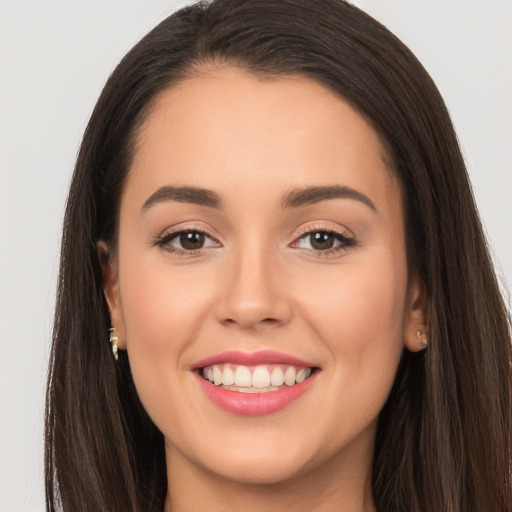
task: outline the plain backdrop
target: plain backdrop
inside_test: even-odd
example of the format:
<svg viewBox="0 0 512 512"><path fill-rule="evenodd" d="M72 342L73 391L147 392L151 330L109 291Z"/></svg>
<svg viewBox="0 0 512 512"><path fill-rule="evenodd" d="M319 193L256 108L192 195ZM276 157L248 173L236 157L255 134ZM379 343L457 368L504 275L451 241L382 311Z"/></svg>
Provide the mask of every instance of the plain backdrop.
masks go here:
<svg viewBox="0 0 512 512"><path fill-rule="evenodd" d="M57 271L60 229L67 189L81 136L94 104L107 77L124 53L155 24L175 9L190 2L166 0L0 0L0 512L42 512L44 508L43 485L43 425L44 393ZM504 289L512 284L512 0L361 0L355 3L384 23L414 51L438 84L452 114L467 161L477 200Z"/></svg>

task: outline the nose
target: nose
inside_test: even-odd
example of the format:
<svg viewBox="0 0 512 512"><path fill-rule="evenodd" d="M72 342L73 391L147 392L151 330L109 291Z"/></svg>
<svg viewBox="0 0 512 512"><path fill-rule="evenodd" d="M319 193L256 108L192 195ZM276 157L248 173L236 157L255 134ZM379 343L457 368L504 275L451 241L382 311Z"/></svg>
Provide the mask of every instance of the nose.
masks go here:
<svg viewBox="0 0 512 512"><path fill-rule="evenodd" d="M245 329L260 329L266 326L280 326L288 323L292 315L292 307L287 293L283 269L275 256L273 257L270 252L261 250L246 251L233 257L226 265L225 270L222 275L222 282L219 287L219 293L215 308L215 314L219 322L225 325L235 325Z"/></svg>

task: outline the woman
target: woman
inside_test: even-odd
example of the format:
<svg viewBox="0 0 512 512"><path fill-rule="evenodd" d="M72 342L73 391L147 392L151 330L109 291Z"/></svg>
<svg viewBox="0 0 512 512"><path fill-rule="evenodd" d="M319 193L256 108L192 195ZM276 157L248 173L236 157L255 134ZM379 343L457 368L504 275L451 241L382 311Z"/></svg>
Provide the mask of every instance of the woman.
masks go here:
<svg viewBox="0 0 512 512"><path fill-rule="evenodd" d="M510 472L510 344L506 310L498 290L454 130L441 97L422 66L394 35L356 8L340 0L304 1L220 0L183 9L160 24L128 53L109 79L88 125L76 166L66 212L47 410L47 509L140 511L227 510L461 511L512 511Z"/></svg>

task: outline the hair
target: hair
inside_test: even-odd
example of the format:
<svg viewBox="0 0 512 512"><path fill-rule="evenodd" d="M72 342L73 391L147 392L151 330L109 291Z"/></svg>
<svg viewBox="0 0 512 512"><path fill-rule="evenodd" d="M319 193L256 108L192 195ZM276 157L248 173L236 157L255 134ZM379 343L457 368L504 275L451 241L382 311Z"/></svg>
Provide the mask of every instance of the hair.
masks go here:
<svg viewBox="0 0 512 512"><path fill-rule="evenodd" d="M345 100L371 124L386 146L391 168L403 190L409 270L419 273L428 295L429 347L421 354L404 350L391 393L379 417L372 471L373 498L379 512L501 512L512 509L511 460L511 350L506 307L497 284L456 135L443 99L426 71L410 51L382 25L344 0L216 0L182 8L160 23L125 56L107 81L86 129L76 163L65 214L46 407L45 462L47 511L162 512L167 489L163 436L144 411L135 390L126 353L122 352L116 365L108 343L109 313L103 292L98 240L116 247L120 198L136 144L138 131L160 93L212 65L236 67L261 78L299 75L315 80Z"/></svg>

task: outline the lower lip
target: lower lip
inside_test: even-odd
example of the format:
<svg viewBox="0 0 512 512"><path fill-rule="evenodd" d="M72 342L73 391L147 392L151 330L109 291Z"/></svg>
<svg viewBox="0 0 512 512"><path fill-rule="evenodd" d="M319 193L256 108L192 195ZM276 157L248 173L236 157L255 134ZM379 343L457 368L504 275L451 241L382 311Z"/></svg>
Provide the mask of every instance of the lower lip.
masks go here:
<svg viewBox="0 0 512 512"><path fill-rule="evenodd" d="M283 409L304 394L313 384L317 374L316 372L302 382L276 391L271 391L259 393L247 393L228 390L213 384L202 377L198 374L196 374L203 391L211 401L224 410L236 414L250 416L269 414Z"/></svg>

